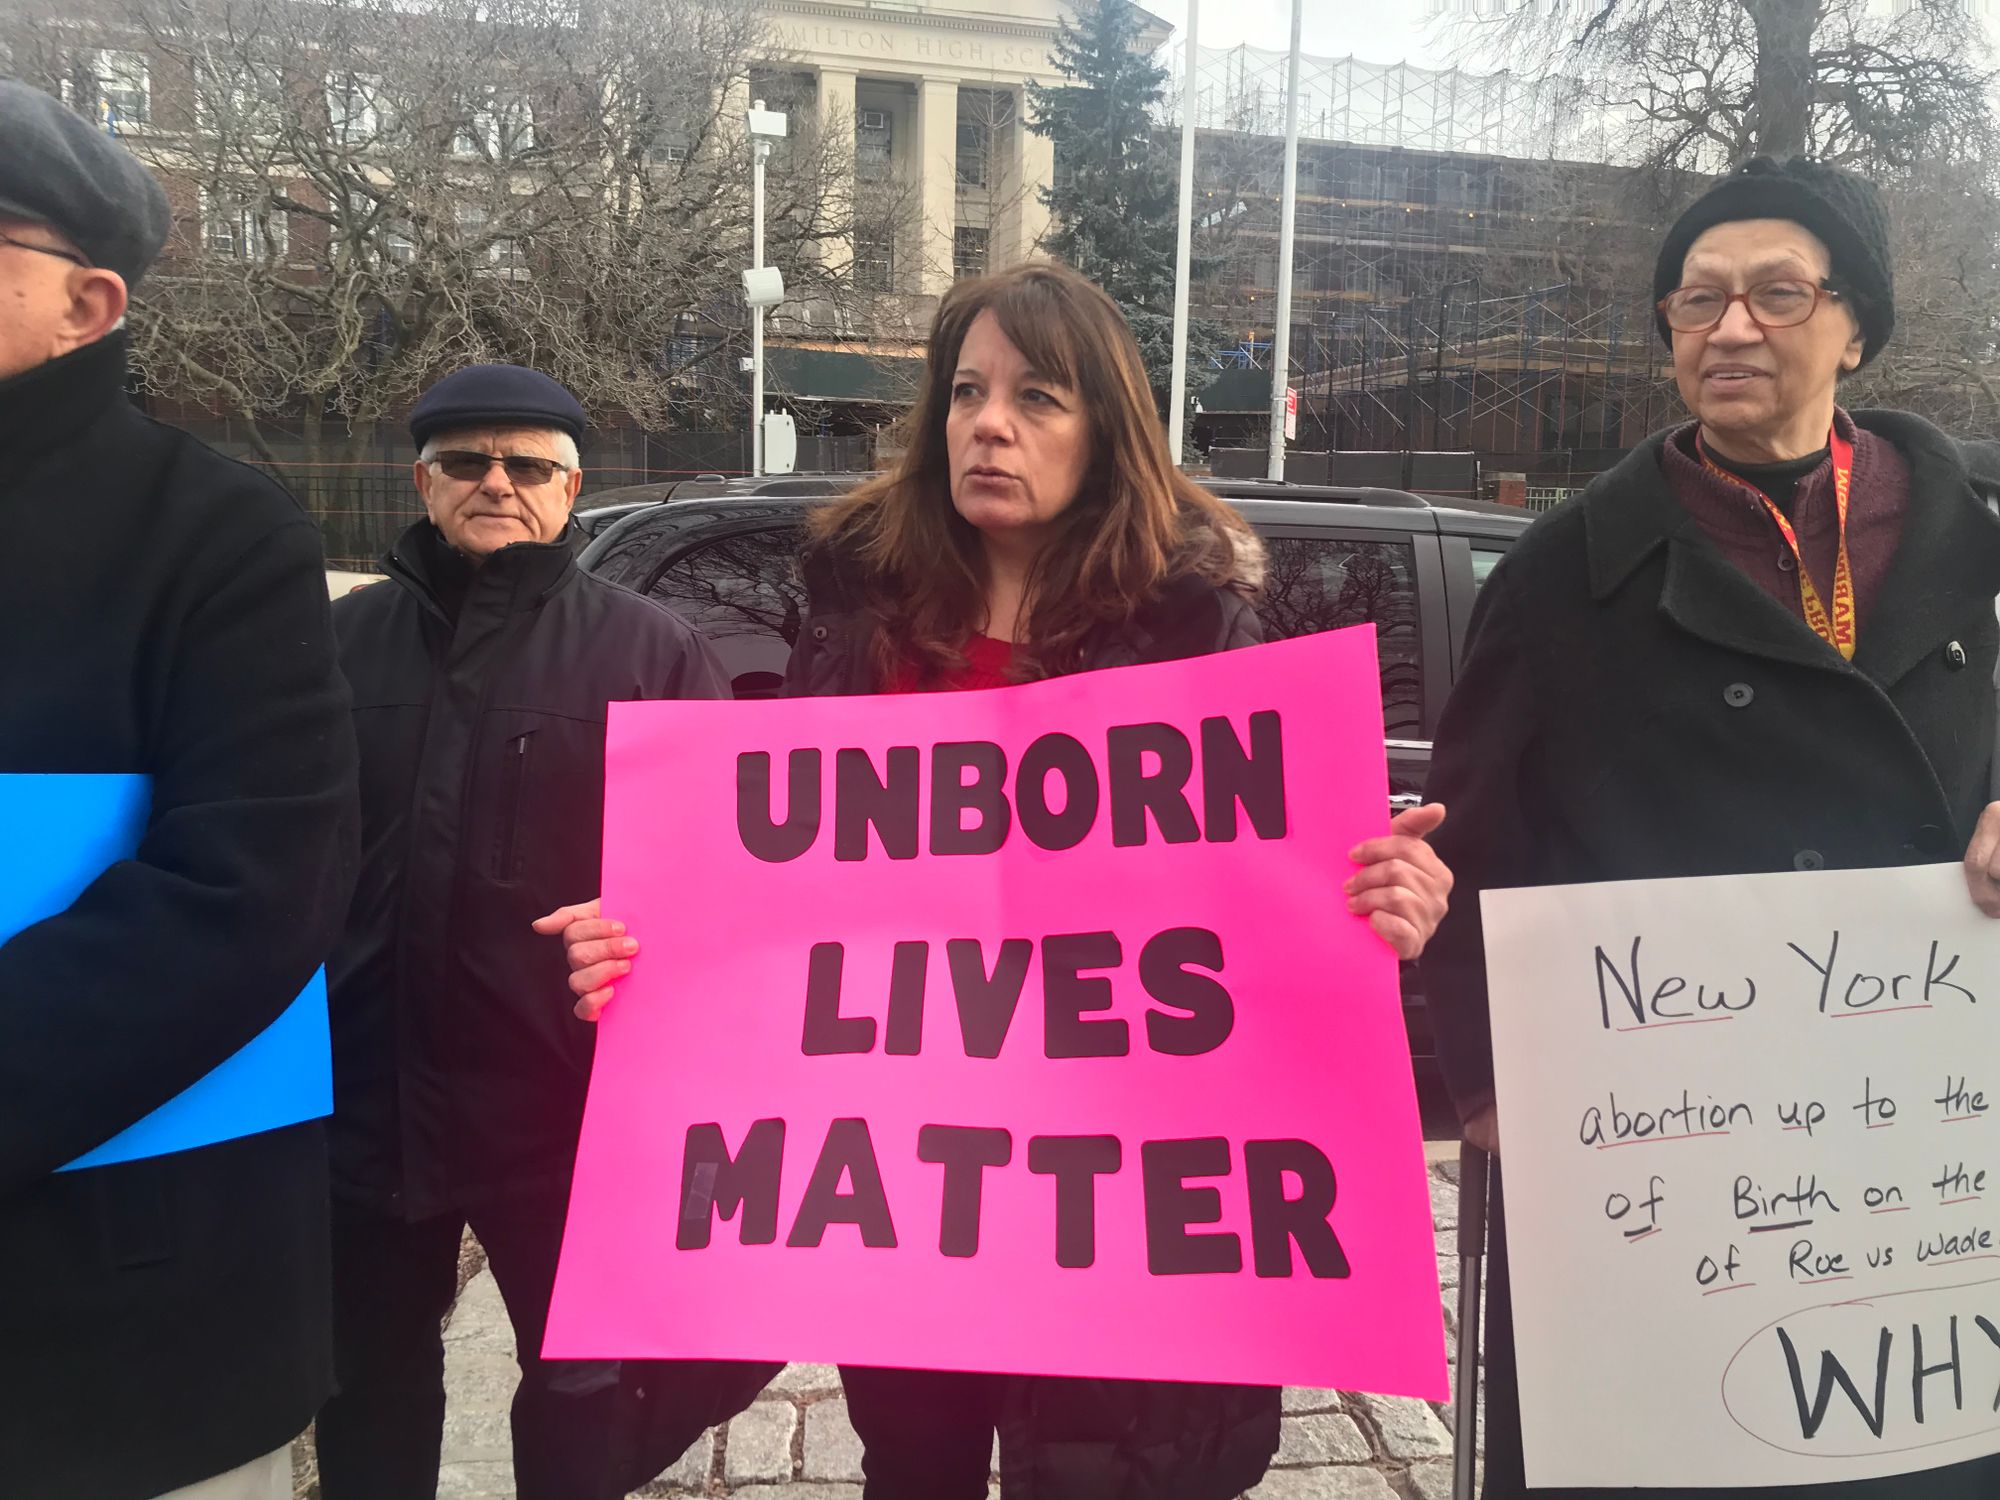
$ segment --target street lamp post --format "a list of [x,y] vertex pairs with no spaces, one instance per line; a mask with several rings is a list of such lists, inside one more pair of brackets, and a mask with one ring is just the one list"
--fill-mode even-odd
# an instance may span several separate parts
[[764,267],[764,209],[766,165],[774,142],[787,135],[787,117],[783,112],[767,110],[762,99],[754,101],[747,115],[747,128],[753,151],[753,265],[744,277],[746,300],[753,311],[752,350],[752,475],[761,477],[764,470],[764,326],[766,309],[782,300],[782,274]]
[[1191,256],[1192,200],[1199,68],[1198,33],[1199,0],[1188,0],[1182,104],[1183,113],[1178,186],[1178,205],[1169,408],[1169,444],[1174,464],[1182,464],[1184,426],[1187,406],[1186,365],[1189,330],[1189,283]]

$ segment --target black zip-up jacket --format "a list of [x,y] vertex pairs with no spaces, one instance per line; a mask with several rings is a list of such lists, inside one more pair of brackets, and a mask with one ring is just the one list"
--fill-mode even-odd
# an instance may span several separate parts
[[[1260,1480],[1279,1444],[1281,1402],[1276,1388],[1239,1385],[1048,1377],[1009,1377],[1000,1424],[1002,1491],[1008,1500],[1230,1500]],[[1263,554],[1257,538],[1245,532],[1238,537],[1237,581],[1221,588],[1187,574],[1175,579],[1132,620],[1104,626],[1088,646],[1086,670],[1184,659],[1257,644],[1264,636],[1251,596],[1262,580]],[[821,547],[809,553],[803,569],[810,613],[787,668],[787,696],[858,695],[881,690],[869,651],[875,624],[855,565]]]
[[345,1200],[414,1220],[508,1194],[560,1190],[570,1180],[596,1029],[574,1017],[562,942],[533,933],[532,920],[599,888],[606,704],[620,700],[728,697],[727,678],[703,637],[665,607],[578,570],[570,540],[507,547],[470,571],[424,520],[405,533],[382,563],[389,579],[337,600],[333,613],[361,751],[362,865],[352,909],[330,966],[337,1110],[330,1129],[334,1190]]
[[57,1170],[192,1085],[265,1028],[294,999],[334,941],[353,880],[355,747],[334,655],[318,530],[271,481],[137,412],[123,393],[125,340],[115,335],[0,384],[0,773],[147,773],[153,806],[137,857],[114,864],[66,910],[0,944],[0,1481],[0,1496],[141,1500],[220,1473],[282,1446],[303,1428],[331,1389],[327,1199],[323,1127],[318,1121],[151,1159],[57,1175]]

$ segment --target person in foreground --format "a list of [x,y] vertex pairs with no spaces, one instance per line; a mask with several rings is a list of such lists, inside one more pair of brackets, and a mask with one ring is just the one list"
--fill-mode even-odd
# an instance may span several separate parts
[[[1964,859],[1973,900],[2000,916],[2000,804],[1988,805],[1995,718],[1996,592],[2000,592],[2000,525],[1985,503],[2000,478],[2000,448],[1956,440],[1909,413],[1842,410],[1836,385],[1879,353],[1894,328],[1894,295],[1886,207],[1872,183],[1819,163],[1756,158],[1719,182],[1669,230],[1654,274],[1659,320],[1691,422],[1645,441],[1573,503],[1536,523],[1491,575],[1474,613],[1461,673],[1440,725],[1430,789],[1456,811],[1438,844],[1462,885],[1424,964],[1440,1056],[1471,1141],[1499,1150],[1478,893],[1484,889],[1644,878],[1889,866]],[[1490,1223],[1485,1496],[1609,1497],[1613,1492],[1525,1487],[1504,1219],[1496,1169]],[[2000,1457],[1901,1478],[1753,1491],[1760,1497],[1957,1500],[2000,1494]]]
[[363,862],[353,907],[330,965],[336,1105],[332,1127],[335,1356],[340,1386],[315,1427],[325,1500],[413,1500],[436,1492],[445,1404],[440,1322],[456,1295],[462,1233],[470,1222],[510,1312],[522,1375],[510,1409],[516,1484],[521,1500],[615,1500],[650,1479],[728,1408],[722,1394],[733,1383],[748,1403],[770,1371],[544,1360],[540,1356],[595,1035],[557,1003],[564,962],[530,925],[562,893],[596,877],[600,857],[606,704],[614,700],[727,697],[728,684],[706,641],[667,608],[579,571],[569,535],[586,414],[568,391],[539,371],[478,364],[437,381],[411,412],[415,487],[426,511],[383,560],[388,581],[345,596],[333,610],[361,751]]
[[[906,451],[896,469],[819,514],[805,570],[811,611],[786,675],[789,694],[823,695],[981,688],[1115,666],[1183,659],[1257,643],[1262,636],[1253,600],[1263,565],[1258,539],[1235,514],[1173,467],[1134,339],[1110,298],[1071,270],[1039,262],[954,286],[937,315]],[[1279,1392],[1256,1387],[843,1368],[851,1418],[863,1441],[867,1500],[969,1500],[986,1495],[993,1436],[1000,1432],[1003,1492],[1014,1500],[1224,1500],[1258,1481],[1278,1445]],[[1451,879],[1424,839],[1444,818],[1435,805],[1401,814],[1389,835],[1359,847],[1346,901],[1404,958],[1418,954],[1444,910]],[[637,941],[589,905],[562,914],[579,1014],[597,1015],[637,951]]]
[[[290,1445],[331,1387],[326,1140],[317,1120],[134,1160],[63,1170],[203,1079],[279,1018],[315,973],[340,927],[355,868],[355,749],[330,626],[319,534],[310,517],[267,478],[142,415],[126,396],[126,297],[159,252],[171,222],[165,192],[134,157],[50,95],[0,80],[0,503],[8,538],[0,563],[0,771],[12,776],[150,777],[150,807],[136,853],[112,863],[64,910],[0,940],[0,1404],[0,1495],[73,1500],[290,1500]],[[18,823],[0,840],[0,860],[26,860]],[[53,792],[33,792],[15,814],[56,806]],[[10,898],[34,870],[0,873]]]

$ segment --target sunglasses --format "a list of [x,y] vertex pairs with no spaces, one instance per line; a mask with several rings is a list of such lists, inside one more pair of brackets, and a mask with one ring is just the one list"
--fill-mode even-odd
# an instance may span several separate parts
[[509,481],[518,486],[535,486],[549,483],[558,472],[568,472],[569,466],[554,460],[536,456],[513,454],[502,456],[463,450],[450,450],[437,453],[432,461],[443,474],[455,480],[477,482],[485,479],[494,463],[503,465]]
[[1659,301],[1658,306],[1672,331],[1702,333],[1718,326],[1734,302],[1743,302],[1753,322],[1767,330],[1796,326],[1810,320],[1823,300],[1838,300],[1842,294],[1831,288],[1796,279],[1779,279],[1752,286],[1746,291],[1733,294],[1714,286],[1683,286]]

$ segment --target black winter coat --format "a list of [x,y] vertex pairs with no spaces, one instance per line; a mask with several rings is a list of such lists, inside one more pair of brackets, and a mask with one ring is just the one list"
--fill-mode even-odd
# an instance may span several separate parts
[[[1859,627],[1851,665],[1722,555],[1672,494],[1659,466],[1659,434],[1522,537],[1490,577],[1475,609],[1458,682],[1441,720],[1427,793],[1452,811],[1433,843],[1457,878],[1450,909],[1423,962],[1441,1064],[1465,1114],[1491,1099],[1492,1066],[1479,900],[1482,889],[1663,877],[1905,865],[1958,859],[1987,798],[1995,719],[1996,594],[2000,594],[2000,527],[1969,478],[2000,473],[2000,446],[1958,443],[1919,418],[1894,412],[1856,412],[1856,423],[1894,442],[1911,467],[1911,503],[1891,569]],[[1487,1497],[1522,1494],[1503,1236],[1496,1233],[1494,1301],[1488,1311]],[[1757,1497],[1964,1500],[2000,1494],[2000,1458],[1899,1480],[1755,1490]],[[1614,1491],[1536,1491],[1535,1495],[1610,1496]]]
[[[1280,1394],[1274,1387],[1045,1377],[1011,1377],[1000,1429],[1002,1488],[1006,1500],[1231,1500],[1262,1477],[1279,1444]],[[1263,631],[1248,590],[1261,580],[1261,553],[1253,539],[1245,539],[1241,569],[1245,588],[1218,588],[1197,578],[1182,577],[1130,623],[1102,631],[1089,650],[1087,670],[1189,658],[1260,643]],[[880,686],[868,651],[874,627],[852,568],[823,549],[809,554],[805,568],[809,614],[788,666],[785,692],[792,696],[873,694]]]
[[455,577],[428,521],[413,526],[383,560],[389,579],[340,599],[333,612],[361,750],[362,865],[351,913],[329,967],[334,1032],[336,1112],[331,1131],[334,1190],[345,1199],[414,1220],[513,1192],[566,1191],[582,1116],[596,1028],[573,1017],[563,945],[530,930],[534,918],[595,892],[600,878],[606,704],[617,700],[728,697],[727,679],[703,637],[665,607],[578,570],[569,539],[503,548],[468,577]]
[[0,772],[150,774],[153,809],[137,857],[111,866],[69,909],[0,945],[0,1390],[0,1494],[68,1500],[140,1500],[218,1474],[281,1446],[303,1429],[331,1388],[327,1197],[323,1126],[316,1122],[150,1159],[56,1175],[56,1169],[147,1115],[233,1054],[288,1007],[333,943],[353,880],[355,751],[334,650],[318,534],[308,516],[269,480],[137,412],[123,393],[125,340],[117,335],[0,384]]

